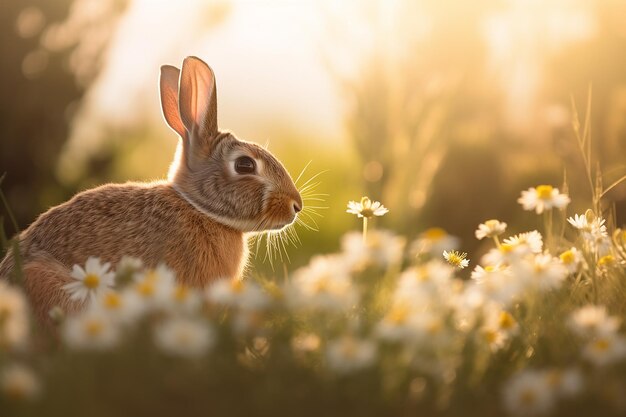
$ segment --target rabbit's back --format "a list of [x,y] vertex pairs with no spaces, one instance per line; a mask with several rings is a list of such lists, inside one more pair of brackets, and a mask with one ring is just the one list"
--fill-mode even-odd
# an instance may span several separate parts
[[125,255],[141,258],[147,266],[154,266],[160,262],[165,262],[176,271],[179,280],[189,285],[199,286],[221,277],[233,277],[239,274],[244,260],[244,240],[241,232],[216,222],[194,208],[175,191],[170,184],[164,182],[145,183],[110,184],[80,193],[70,200],[44,213],[20,236],[22,255],[26,261],[40,253],[45,253],[69,268],[75,264],[83,265],[89,256],[96,256],[107,262],[116,263]]

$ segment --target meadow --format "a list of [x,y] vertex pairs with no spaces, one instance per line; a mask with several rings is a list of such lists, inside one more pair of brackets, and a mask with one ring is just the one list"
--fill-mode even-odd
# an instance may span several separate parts
[[621,416],[626,414],[626,57],[626,1],[580,0],[521,1],[517,0],[296,0],[178,0],[4,0],[0,14],[0,80],[0,257],[17,248],[15,237],[45,211],[84,190],[109,182],[164,180],[179,138],[167,125],[159,108],[159,66],[179,65],[185,56],[199,56],[210,65],[216,75],[219,127],[270,150],[292,176],[305,202],[296,222],[285,230],[249,236],[250,262],[242,278],[217,280],[204,289],[183,287],[167,264],[151,267],[129,256],[113,266],[95,254],[72,269],[72,282],[63,290],[85,308],[75,316],[55,307],[48,313],[54,325],[48,328],[35,321],[21,270],[0,279],[0,416],[170,416],[174,414],[229,416]]

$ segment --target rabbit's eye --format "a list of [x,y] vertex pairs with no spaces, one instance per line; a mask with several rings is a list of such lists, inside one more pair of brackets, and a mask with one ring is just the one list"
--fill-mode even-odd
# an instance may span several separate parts
[[242,156],[235,160],[235,171],[240,174],[253,174],[255,171],[255,165],[256,167],[255,161],[251,158],[246,156]]

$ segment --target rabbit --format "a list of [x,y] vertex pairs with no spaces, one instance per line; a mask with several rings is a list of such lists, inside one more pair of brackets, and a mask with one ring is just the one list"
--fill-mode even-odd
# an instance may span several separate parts
[[[193,287],[202,287],[221,278],[240,278],[247,261],[248,254],[246,238],[251,233],[282,228],[294,222],[303,205],[302,199],[291,177],[281,163],[267,150],[255,144],[238,139],[231,132],[218,130],[217,117],[216,84],[213,70],[199,58],[191,56],[184,59],[181,70],[169,65],[162,66],[160,72],[160,97],[163,115],[168,125],[180,136],[177,150],[166,180],[144,183],[107,184],[79,193],[68,201],[50,209],[41,215],[18,236],[20,262],[23,268],[24,287],[39,321],[48,322],[50,309],[57,306],[69,313],[81,310],[84,304],[70,299],[63,286],[72,281],[70,274],[73,264],[83,265],[91,255],[116,265],[124,255],[140,258],[146,267],[153,267],[163,262],[173,269],[180,284]],[[0,265],[0,277],[9,277],[18,263],[10,250]]]

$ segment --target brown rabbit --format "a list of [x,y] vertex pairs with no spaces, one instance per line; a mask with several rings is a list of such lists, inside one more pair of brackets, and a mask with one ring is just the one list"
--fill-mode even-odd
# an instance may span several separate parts
[[[181,138],[167,181],[143,183],[109,184],[79,193],[70,200],[45,212],[19,236],[19,245],[23,266],[25,288],[38,318],[45,322],[52,307],[59,306],[68,312],[80,309],[80,305],[70,300],[63,286],[72,280],[69,269],[75,264],[84,265],[89,256],[96,256],[115,265],[125,254],[142,259],[147,266],[154,266],[163,261],[175,270],[178,281],[186,285],[199,287],[220,278],[233,278],[240,275],[247,260],[246,233],[281,228],[293,222],[302,207],[302,200],[291,178],[282,165],[273,155],[258,145],[237,139],[232,133],[218,131],[217,122],[216,87],[214,73],[206,63],[194,56],[184,60],[181,70],[169,65],[161,66],[160,93],[163,114],[168,124]],[[14,268],[15,261],[10,251],[0,265],[0,277],[9,277]]]

